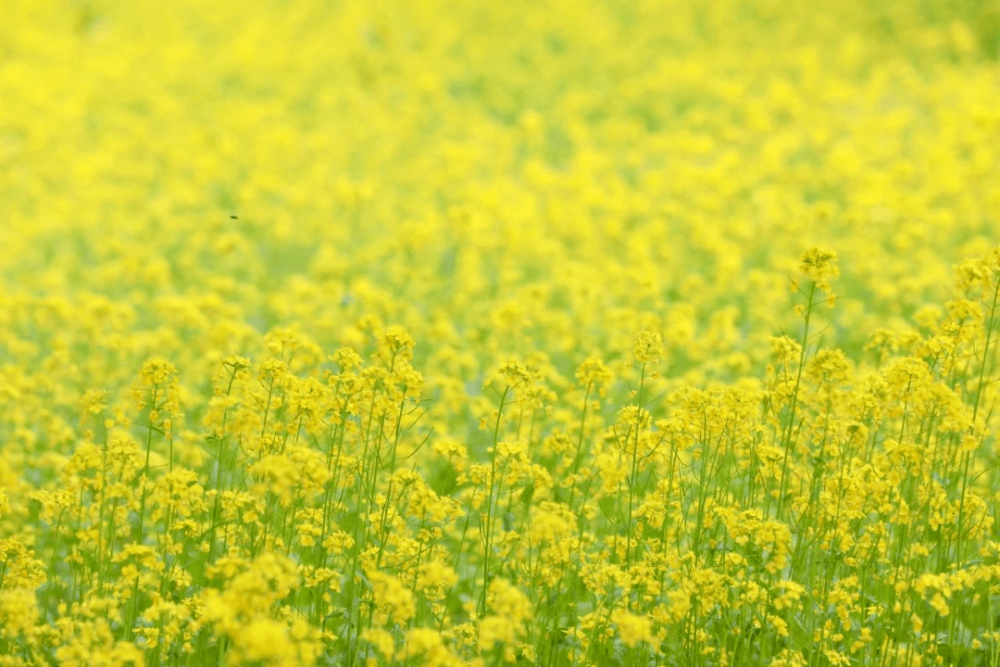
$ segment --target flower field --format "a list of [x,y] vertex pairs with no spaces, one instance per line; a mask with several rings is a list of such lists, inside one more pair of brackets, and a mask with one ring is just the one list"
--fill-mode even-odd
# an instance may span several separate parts
[[811,667],[1000,666],[1000,5],[994,0],[779,2],[775,0],[554,0],[546,2],[347,0],[174,0],[4,0],[0,15],[0,666],[281,666]]

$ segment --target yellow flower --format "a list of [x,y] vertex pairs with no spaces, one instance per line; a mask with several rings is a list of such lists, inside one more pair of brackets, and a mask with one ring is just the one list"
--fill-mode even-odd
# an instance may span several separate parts
[[393,621],[400,623],[404,623],[416,614],[416,603],[410,589],[401,582],[396,576],[380,571],[365,572],[370,583],[375,603],[380,608],[385,610]]
[[420,664],[430,667],[458,667],[464,663],[448,649],[440,632],[431,628],[413,628],[406,632],[404,645],[397,654],[397,660],[404,660],[414,657],[420,657]]
[[361,639],[373,645],[387,659],[391,657],[395,649],[395,646],[392,634],[384,629],[374,628],[369,628],[361,633]]
[[652,630],[652,622],[648,616],[635,614],[622,609],[617,609],[611,615],[611,621],[615,624],[619,636],[625,645],[632,648],[641,643],[646,643],[654,649],[658,648],[659,642]]
[[837,263],[837,252],[814,247],[804,252],[800,262],[800,269],[808,278],[814,282],[817,288],[827,293],[828,297],[832,296],[832,290],[828,281],[838,278],[840,273]]
[[662,358],[664,351],[662,338],[659,332],[647,330],[640,332],[636,339],[633,348],[633,355],[636,361],[641,364],[657,365]]
[[931,597],[930,604],[932,607],[940,616],[944,617],[950,615],[950,608],[944,596],[939,591]]
[[12,640],[21,635],[29,635],[37,623],[38,617],[36,598],[34,591],[26,588],[5,588],[0,590],[0,639]]
[[487,594],[487,606],[493,613],[481,619],[479,626],[479,645],[482,650],[490,650],[497,644],[512,644],[525,633],[525,622],[532,618],[534,609],[529,599],[517,586],[502,578],[496,578],[490,583]]
[[575,373],[575,377],[580,384],[586,387],[596,387],[601,395],[604,396],[613,378],[612,373],[607,368],[602,360],[594,356],[590,356],[582,363]]
[[265,662],[269,664],[290,664],[295,654],[294,645],[290,642],[285,624],[271,619],[261,618],[256,618],[245,624],[241,624],[238,630],[231,635],[235,650],[243,662]]

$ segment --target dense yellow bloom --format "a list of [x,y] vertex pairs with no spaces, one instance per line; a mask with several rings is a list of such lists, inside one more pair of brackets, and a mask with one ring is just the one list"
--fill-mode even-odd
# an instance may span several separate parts
[[28,635],[36,625],[38,613],[34,592],[30,589],[22,588],[9,588],[0,591],[0,638],[11,640],[20,635]]
[[264,662],[268,664],[293,664],[291,661],[294,655],[294,651],[288,639],[286,627],[282,623],[269,619],[258,619],[250,621],[240,627],[239,631],[234,634],[234,642],[239,658],[233,657],[234,664],[240,664],[244,662]]
[[576,371],[575,376],[579,383],[588,387],[593,386],[597,387],[602,396],[605,395],[608,386],[613,378],[612,373],[608,370],[603,361],[595,357],[588,357],[580,366]]
[[492,613],[481,620],[479,628],[479,647],[487,652],[498,644],[513,644],[525,633],[525,624],[533,615],[533,609],[530,600],[521,590],[504,579],[496,578],[490,584],[487,597],[487,605]]
[[658,332],[648,331],[643,331],[637,336],[633,349],[633,354],[637,362],[641,364],[657,364],[661,359],[664,352],[663,344],[661,336]]
[[1000,219],[1000,88],[996,85],[1000,18],[994,2],[697,0],[450,2],[263,0],[255,3],[7,0],[0,28],[0,667],[47,665],[553,665],[919,665],[996,660],[1000,560],[1000,409]]
[[372,589],[375,604],[386,612],[395,623],[404,623],[412,617],[416,610],[415,602],[411,590],[403,585],[398,578],[386,573],[376,571],[367,573]]
[[631,648],[642,642],[647,643],[655,649],[658,645],[658,641],[652,630],[651,619],[647,616],[642,616],[630,613],[624,610],[619,609],[612,613],[611,618],[617,629],[619,635],[625,645]]
[[406,659],[412,657],[419,657],[421,663],[430,667],[458,667],[463,662],[447,648],[440,633],[436,630],[429,628],[415,628],[406,632],[404,646],[396,656],[400,659]]
[[389,658],[393,655],[395,645],[393,637],[391,633],[385,630],[376,628],[369,628],[362,633],[361,638],[375,646],[384,657]]
[[800,270],[816,283],[817,287],[825,290],[829,289],[828,281],[839,277],[840,273],[837,263],[837,252],[827,249],[813,248],[806,251],[801,257]]

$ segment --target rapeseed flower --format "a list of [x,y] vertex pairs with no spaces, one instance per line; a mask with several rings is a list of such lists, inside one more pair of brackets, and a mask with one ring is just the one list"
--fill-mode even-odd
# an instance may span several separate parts
[[996,664],[998,570],[1000,249],[996,248],[1000,92],[996,85],[997,13],[990,3],[776,3],[766,0],[504,3],[305,2],[53,3],[8,2],[0,29],[0,600],[0,665],[501,665],[851,665]]

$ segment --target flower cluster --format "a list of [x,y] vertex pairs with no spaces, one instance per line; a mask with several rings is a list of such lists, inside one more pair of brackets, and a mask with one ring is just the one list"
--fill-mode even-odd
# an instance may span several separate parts
[[253,665],[631,667],[635,666],[1000,665],[1000,351],[1000,178],[1000,87],[996,86],[1000,18],[992,2],[667,0],[233,2],[18,1],[1,3],[0,52],[0,667]]

